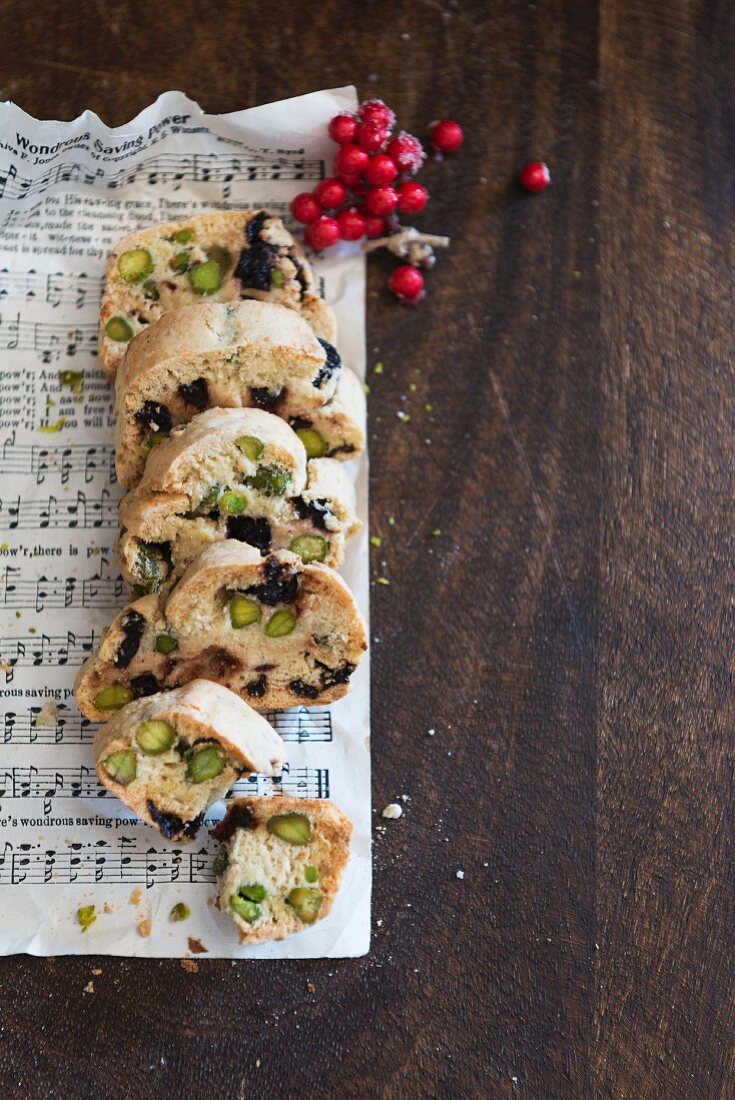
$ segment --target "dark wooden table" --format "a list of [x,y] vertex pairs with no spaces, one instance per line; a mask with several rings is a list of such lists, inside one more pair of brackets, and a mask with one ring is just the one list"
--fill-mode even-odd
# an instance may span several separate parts
[[[420,224],[454,238],[429,280],[429,299],[416,311],[401,309],[385,291],[389,259],[370,261],[369,354],[386,372],[371,380],[372,530],[384,537],[374,565],[392,584],[373,591],[374,804],[410,795],[404,819],[375,832],[374,947],[362,960],[318,963],[202,963],[194,976],[174,962],[11,958],[0,961],[0,1078],[6,1097],[57,1098],[493,1098],[733,1098],[733,635],[735,631],[733,329],[735,117],[735,7],[715,0],[412,2],[289,3],[0,2],[3,93],[36,116],[70,118],[89,106],[110,123],[121,124],[166,88],[181,88],[214,113],[347,82],[388,99],[411,131],[445,113],[463,122],[468,138],[460,156],[424,172],[433,199]],[[519,165],[537,155],[549,161],[555,185],[540,197],[523,196],[512,182]],[[82,996],[93,965],[102,965],[93,996]]]

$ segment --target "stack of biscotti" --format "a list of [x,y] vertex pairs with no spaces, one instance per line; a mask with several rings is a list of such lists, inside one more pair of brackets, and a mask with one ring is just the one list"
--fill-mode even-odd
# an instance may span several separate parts
[[[113,716],[96,738],[97,769],[102,782],[166,837],[182,841],[194,836],[208,806],[226,794],[239,776],[255,771],[274,776],[285,761],[284,745],[254,709],[326,704],[343,696],[367,643],[364,623],[349,589],[338,573],[349,537],[359,528],[352,483],[340,461],[361,454],[365,440],[365,404],[361,382],[340,360],[333,312],[319,295],[310,265],[279,219],[262,210],[203,215],[137,232],[120,241],[110,259],[101,310],[100,354],[103,368],[115,381],[115,456],[118,479],[128,492],[121,502],[117,556],[134,601],[117,615],[77,677],[74,691],[82,714],[99,722]],[[250,830],[237,825],[237,858],[231,866],[267,866],[257,882],[227,882],[225,901],[245,940],[279,938],[328,913],[345,859],[351,826],[334,806],[279,814],[249,799]],[[274,817],[290,820],[291,827],[268,828]]]

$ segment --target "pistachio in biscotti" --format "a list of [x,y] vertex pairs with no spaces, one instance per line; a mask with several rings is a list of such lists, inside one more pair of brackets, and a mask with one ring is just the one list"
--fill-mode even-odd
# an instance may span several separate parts
[[235,695],[220,686],[199,679],[188,686],[135,701],[94,734],[98,774],[103,784],[170,840],[187,840],[195,835],[209,806],[224,796],[240,775],[256,772],[274,776],[286,759],[284,744],[267,722]]
[[328,916],[334,902],[348,857],[352,827],[345,815],[330,801],[281,796],[277,798],[251,797],[230,802],[225,817],[213,831],[213,837],[224,846],[217,860],[217,903],[220,911],[235,921],[243,944],[258,943],[300,932]]

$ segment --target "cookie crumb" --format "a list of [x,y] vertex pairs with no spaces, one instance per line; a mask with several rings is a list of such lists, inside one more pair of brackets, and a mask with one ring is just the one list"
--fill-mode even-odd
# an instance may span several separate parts
[[103,907],[103,912],[108,915],[113,913],[113,908],[110,903],[106,902]]
[[136,888],[131,894],[129,900],[129,904],[136,907],[139,905],[142,898],[142,892],[140,888]]
[[386,805],[382,812],[382,817],[386,819],[395,820],[399,819],[403,813],[402,807],[396,803],[393,803]]
[[315,991],[315,987],[313,983],[309,981],[307,981],[306,986],[307,992],[312,995]]
[[93,976],[98,976],[102,975],[103,971],[101,968],[93,968],[91,972]]
[[138,934],[143,938],[147,938],[150,934],[151,930],[151,921],[146,918],[142,918],[137,925]]
[[189,936],[187,940],[189,950],[194,954],[208,953],[208,949],[204,946],[200,940]]
[[83,993],[93,994],[95,992],[93,982],[90,980],[84,988]]
[[429,736],[434,736],[436,732],[437,731],[433,728],[429,728],[431,729],[428,729],[427,734]]
[[36,727],[52,726],[56,725],[58,719],[59,711],[58,705],[55,700],[48,700],[40,710],[33,724]]
[[461,880],[463,880],[465,876],[465,874],[463,870],[457,870],[456,873],[456,877]]
[[194,960],[189,958],[184,958],[180,960],[181,968],[190,973],[197,973],[199,969],[198,963]]

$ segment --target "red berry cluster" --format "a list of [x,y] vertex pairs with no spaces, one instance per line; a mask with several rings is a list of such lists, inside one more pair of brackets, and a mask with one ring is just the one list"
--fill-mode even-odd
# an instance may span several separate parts
[[[426,155],[420,141],[405,131],[393,133],[396,121],[394,112],[379,98],[361,102],[356,115],[342,113],[332,118],[328,128],[329,135],[338,145],[334,160],[334,176],[320,182],[312,193],[300,193],[291,202],[291,211],[296,220],[306,225],[305,240],[317,252],[330,247],[340,240],[356,241],[364,237],[375,238],[397,229],[397,214],[417,214],[425,207],[429,196],[426,188],[411,178],[419,171]],[[415,268],[405,265],[396,270],[390,282],[391,289],[403,300],[417,300],[423,296],[423,278]],[[458,148],[463,135],[457,124],[446,120],[432,125],[431,136],[436,148],[448,152]]]

